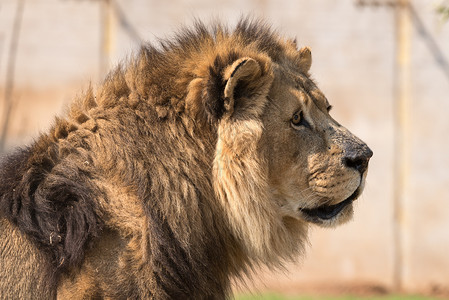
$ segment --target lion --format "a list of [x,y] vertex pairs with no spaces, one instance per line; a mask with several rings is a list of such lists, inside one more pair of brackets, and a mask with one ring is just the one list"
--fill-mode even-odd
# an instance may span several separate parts
[[144,45],[136,56],[114,70],[95,91],[91,86],[75,100],[64,117],[57,118],[49,131],[42,134],[29,146],[18,149],[3,159],[0,176],[0,299],[224,299],[230,296],[231,279],[250,273],[256,266],[265,265],[276,268],[304,253],[308,229],[313,223],[328,228],[349,221],[353,214],[353,203],[362,192],[372,151],[368,146],[330,116],[330,103],[310,77],[311,52],[308,47],[298,48],[295,40],[284,38],[263,21],[242,19],[232,30],[221,24],[206,25],[200,22],[156,46]]

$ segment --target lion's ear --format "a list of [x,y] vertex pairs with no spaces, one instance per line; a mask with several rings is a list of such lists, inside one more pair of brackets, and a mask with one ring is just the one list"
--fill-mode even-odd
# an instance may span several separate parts
[[224,90],[224,106],[226,114],[232,115],[236,103],[236,99],[238,99],[246,94],[250,94],[254,89],[250,87],[251,83],[258,80],[261,74],[261,70],[260,66],[258,62],[251,58],[241,58],[233,63],[225,72],[225,77],[227,80]]
[[307,73],[310,69],[312,61],[311,51],[309,47],[304,47],[299,50],[299,65],[302,72]]
[[[230,117],[238,110],[247,110],[256,105],[255,101],[250,101],[256,96],[265,96],[270,88],[272,80],[271,64],[267,61],[260,62],[255,59],[248,57],[244,57],[235,60],[223,67],[221,71],[215,71],[212,66],[210,70],[210,76],[206,85],[206,88],[203,93],[203,103],[209,116],[213,119],[220,119],[225,116]],[[214,67],[218,66],[215,63]]]

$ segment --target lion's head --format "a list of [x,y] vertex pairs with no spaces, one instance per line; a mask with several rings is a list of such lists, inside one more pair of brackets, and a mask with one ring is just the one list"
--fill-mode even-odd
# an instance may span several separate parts
[[[373,153],[367,145],[332,118],[330,114],[331,105],[309,76],[311,61],[311,50],[306,47],[297,50],[294,42],[279,39],[276,56],[252,49],[252,45],[247,45],[240,55],[223,67],[221,72],[210,72],[205,95],[213,99],[221,99],[223,105],[218,115],[218,138],[214,161],[214,188],[225,209],[232,227],[250,252],[265,261],[277,261],[276,257],[287,257],[302,249],[307,232],[308,224],[312,223],[327,227],[344,223],[353,216],[353,203],[363,190],[369,160]],[[218,83],[222,83],[221,95],[213,94],[220,90]]]
[[[313,81],[305,73],[290,71],[280,66],[275,71],[277,80],[274,81],[268,97],[267,113],[263,117],[265,128],[264,145],[268,154],[269,184],[275,198],[281,205],[283,214],[297,219],[325,226],[331,226],[343,223],[352,217],[352,202],[357,199],[363,189],[369,160],[373,153],[369,147],[330,116],[331,106],[326,98]],[[298,52],[300,56],[304,56],[305,64],[310,65],[310,51],[307,47]]]

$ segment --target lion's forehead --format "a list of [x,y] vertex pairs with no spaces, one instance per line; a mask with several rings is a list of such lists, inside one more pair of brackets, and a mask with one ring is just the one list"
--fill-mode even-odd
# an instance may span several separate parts
[[327,99],[323,93],[318,87],[316,83],[309,77],[303,74],[297,74],[294,78],[295,88],[305,93],[307,97],[311,99],[313,103],[321,109],[327,109],[330,105]]
[[321,110],[326,110],[330,107],[330,103],[323,93],[316,84],[308,75],[294,71],[290,70],[287,68],[280,67],[276,73],[277,74],[277,78],[282,85],[287,88],[291,88],[295,97],[300,103],[310,107],[308,104],[313,104]]

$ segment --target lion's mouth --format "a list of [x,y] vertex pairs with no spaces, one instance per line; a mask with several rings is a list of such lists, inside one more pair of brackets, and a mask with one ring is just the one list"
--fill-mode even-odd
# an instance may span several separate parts
[[307,220],[312,222],[319,223],[322,221],[331,219],[337,216],[343,209],[349,205],[356,199],[357,199],[360,193],[360,188],[358,188],[352,195],[345,200],[337,204],[333,205],[323,205],[312,209],[308,209],[304,208],[299,210],[305,215]]

